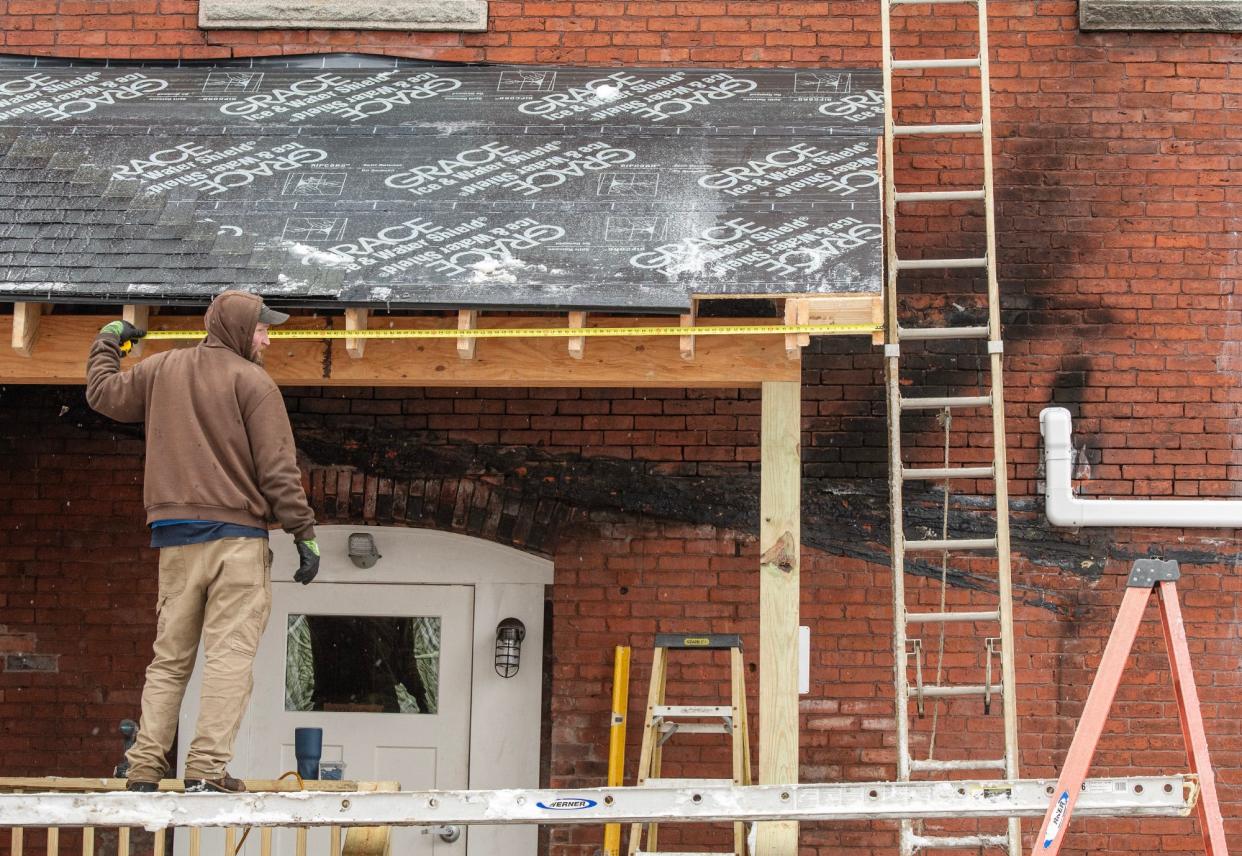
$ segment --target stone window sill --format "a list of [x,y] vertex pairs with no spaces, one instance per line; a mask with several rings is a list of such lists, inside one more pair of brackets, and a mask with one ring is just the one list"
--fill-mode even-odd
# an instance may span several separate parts
[[1080,30],[1198,31],[1242,32],[1242,0],[1079,0]]
[[199,27],[205,29],[270,29],[309,28],[460,31],[485,31],[487,24],[487,0],[200,0]]

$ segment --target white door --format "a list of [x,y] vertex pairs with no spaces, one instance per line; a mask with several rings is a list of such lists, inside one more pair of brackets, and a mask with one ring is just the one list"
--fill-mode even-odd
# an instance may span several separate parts
[[[307,726],[323,728],[322,763],[343,763],[347,780],[399,781],[402,790],[463,789],[469,786],[469,762],[474,592],[473,586],[348,584],[316,581],[308,586],[274,580],[272,614],[256,656],[254,692],[229,772],[241,778],[272,779],[295,768],[294,728]],[[450,843],[419,828],[394,828],[391,852],[396,856],[465,856],[467,831]],[[294,854],[294,833],[276,830],[273,850],[279,854]],[[327,829],[310,831],[310,853],[328,853]],[[259,854],[258,841],[247,841],[245,854]],[[204,853],[215,842],[204,834]]]

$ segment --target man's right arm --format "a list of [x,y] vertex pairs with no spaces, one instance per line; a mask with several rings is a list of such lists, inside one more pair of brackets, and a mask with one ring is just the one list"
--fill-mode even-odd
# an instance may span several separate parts
[[120,368],[122,336],[114,331],[102,330],[95,339],[88,356],[86,397],[89,405],[99,413],[121,422],[141,422],[145,415],[146,392],[145,363],[139,363],[130,370],[122,372]]

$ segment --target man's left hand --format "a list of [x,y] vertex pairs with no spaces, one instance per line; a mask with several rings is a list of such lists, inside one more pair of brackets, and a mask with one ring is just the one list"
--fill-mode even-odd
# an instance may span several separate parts
[[320,552],[316,539],[296,540],[296,547],[299,555],[300,563],[298,568],[294,575],[294,581],[305,585],[310,583],[318,573],[320,561]]
[[146,336],[146,331],[141,330],[129,322],[122,320],[115,320],[101,327],[100,333],[111,333],[117,336],[120,349],[122,354],[128,354],[132,348],[134,342]]

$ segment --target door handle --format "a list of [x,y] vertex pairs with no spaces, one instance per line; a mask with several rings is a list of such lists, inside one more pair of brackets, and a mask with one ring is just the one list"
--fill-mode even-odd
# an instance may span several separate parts
[[436,826],[424,827],[421,832],[425,835],[432,834],[438,835],[440,839],[446,843],[453,843],[459,840],[461,836],[461,830],[460,826],[454,825],[434,825]]

